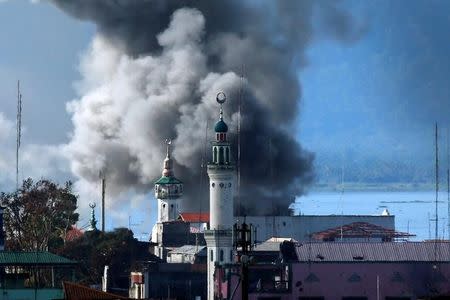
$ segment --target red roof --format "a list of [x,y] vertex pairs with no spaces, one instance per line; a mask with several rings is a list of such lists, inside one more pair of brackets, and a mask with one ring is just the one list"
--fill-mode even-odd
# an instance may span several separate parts
[[179,219],[185,222],[196,223],[209,223],[210,218],[209,217],[209,213],[180,213],[178,219]]
[[83,236],[83,232],[75,226],[73,225],[69,231],[67,231],[66,236],[66,241],[73,241],[77,239],[82,237]]
[[314,233],[312,235],[313,238],[319,240],[324,240],[338,238],[342,235],[343,238],[365,238],[376,237],[395,238],[399,238],[412,237],[416,235],[397,231],[380,226],[369,223],[363,222],[353,222],[355,223],[348,224],[323,231]]
[[65,299],[71,300],[74,299],[93,300],[97,300],[101,299],[108,300],[129,299],[130,298],[120,296],[113,294],[97,290],[81,285],[71,282],[63,282],[64,291]]

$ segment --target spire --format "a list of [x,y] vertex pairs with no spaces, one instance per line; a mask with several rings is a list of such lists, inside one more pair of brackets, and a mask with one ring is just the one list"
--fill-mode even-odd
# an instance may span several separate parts
[[228,127],[226,123],[223,120],[223,102],[224,104],[226,100],[226,96],[223,92],[219,92],[217,95],[216,100],[220,105],[219,121],[216,123],[215,128],[215,132],[218,133],[225,133],[228,131]]
[[164,159],[164,168],[162,174],[165,177],[173,177],[173,172],[172,168],[173,164],[171,157],[170,148],[172,142],[170,139],[166,139],[165,141],[167,149],[165,161]]
[[94,203],[90,203],[89,206],[91,209],[91,213],[90,226],[88,230],[89,231],[94,231],[98,229],[96,227],[97,221],[95,217],[95,210],[96,204]]

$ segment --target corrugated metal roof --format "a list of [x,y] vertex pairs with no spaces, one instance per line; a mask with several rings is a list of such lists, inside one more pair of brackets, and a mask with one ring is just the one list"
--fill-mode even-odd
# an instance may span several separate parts
[[0,265],[7,266],[7,265],[11,266],[38,265],[71,265],[76,264],[76,262],[49,252],[20,252],[0,251]]
[[364,243],[356,243],[324,242],[322,243],[306,243],[297,245],[297,254],[300,262],[306,262],[310,261],[317,262],[408,262],[432,262],[436,261],[443,262],[450,262],[450,242],[402,242]]
[[365,222],[352,222],[354,223],[347,224],[322,231],[311,234],[313,238],[319,240],[342,237],[346,238],[363,237],[380,237],[397,238],[412,237],[416,235],[397,231],[373,224]]
[[184,246],[176,248],[169,252],[171,254],[197,254],[202,255],[202,254],[206,255],[206,251],[204,251],[206,248],[206,246],[205,246],[185,245]]
[[271,252],[281,251],[280,250],[280,244],[286,241],[292,242],[296,243],[297,241],[295,239],[289,238],[282,238],[272,237],[266,241],[256,245],[254,249],[254,251]]

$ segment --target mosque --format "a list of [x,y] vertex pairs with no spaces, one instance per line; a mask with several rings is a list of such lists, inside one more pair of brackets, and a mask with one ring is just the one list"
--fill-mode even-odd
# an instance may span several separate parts
[[[183,184],[181,180],[175,177],[171,152],[171,141],[166,140],[167,150],[163,165],[162,176],[155,183],[155,197],[158,204],[158,217],[152,231],[151,241],[155,255],[165,261],[171,253],[182,246],[185,250],[187,245],[196,245],[188,249],[206,251],[208,284],[208,299],[213,299],[214,293],[213,275],[216,267],[233,261],[232,229],[237,220],[243,220],[243,216],[234,216],[233,209],[233,201],[236,189],[236,168],[231,156],[232,144],[227,140],[228,127],[223,117],[223,105],[226,100],[225,94],[220,92],[216,99],[220,106],[219,113],[219,119],[214,127],[215,139],[211,144],[212,159],[207,167],[210,194],[209,205],[210,209],[209,213],[187,212],[181,211],[183,199]],[[339,239],[343,241],[356,238],[365,241],[389,241],[400,236],[395,231],[395,217],[386,212],[380,215],[304,215],[282,216],[245,216],[246,222],[253,225],[256,230],[257,242],[261,242],[274,238],[289,238],[298,242],[306,242],[316,238],[327,239],[331,241]]]

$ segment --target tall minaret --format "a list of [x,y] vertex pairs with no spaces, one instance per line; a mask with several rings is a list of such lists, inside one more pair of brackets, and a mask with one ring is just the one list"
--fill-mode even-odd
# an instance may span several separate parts
[[174,177],[173,170],[173,162],[171,158],[170,148],[171,144],[171,140],[166,140],[167,152],[166,157],[164,161],[164,167],[161,178],[155,182],[155,196],[158,201],[158,217],[157,222],[160,223],[169,221],[173,221],[177,219],[180,209],[180,203],[183,192],[183,185],[181,181]]
[[216,265],[230,263],[232,260],[232,230],[234,222],[233,209],[233,202],[235,178],[235,166],[231,162],[231,155],[230,144],[227,140],[228,125],[223,121],[223,114],[222,105],[226,99],[225,94],[221,92],[217,96],[216,100],[220,105],[220,117],[215,126],[215,135],[216,139],[212,143],[212,161],[207,168],[210,181],[210,224],[209,230],[205,231],[205,239],[207,244],[208,284],[208,300],[214,300],[214,274]]

